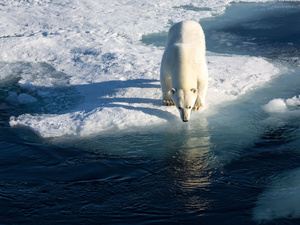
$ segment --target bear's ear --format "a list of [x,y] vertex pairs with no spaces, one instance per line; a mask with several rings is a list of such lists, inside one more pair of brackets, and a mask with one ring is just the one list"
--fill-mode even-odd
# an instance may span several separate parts
[[171,91],[174,95],[176,91],[176,89],[174,88],[172,88]]
[[192,88],[191,91],[195,94],[197,90],[194,88]]

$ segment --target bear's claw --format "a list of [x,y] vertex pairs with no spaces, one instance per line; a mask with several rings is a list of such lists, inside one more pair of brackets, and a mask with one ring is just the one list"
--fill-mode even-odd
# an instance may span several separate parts
[[203,106],[201,105],[194,105],[193,109],[191,110],[196,111],[197,111],[203,108]]
[[163,100],[163,104],[167,106],[174,106],[175,105],[173,101],[171,100]]

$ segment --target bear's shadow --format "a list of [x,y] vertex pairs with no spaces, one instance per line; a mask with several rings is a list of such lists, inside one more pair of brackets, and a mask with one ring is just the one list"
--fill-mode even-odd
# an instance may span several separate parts
[[[135,88],[139,88],[143,90],[145,88],[151,88],[155,89],[160,88],[160,84],[156,84],[160,80],[144,79],[132,79],[130,80],[124,80],[126,81],[119,80],[107,81],[103,82],[84,85],[80,85],[76,86],[77,90],[86,98],[81,101],[83,109],[81,110],[91,111],[99,107],[107,108],[110,107],[120,107],[129,110],[141,111],[146,114],[152,115],[166,120],[170,120],[178,118],[169,112],[159,109],[160,106],[162,106],[162,99],[147,98],[142,96],[140,97],[114,97],[118,92],[124,90],[126,93],[126,89]],[[154,108],[132,105],[129,104],[150,104],[158,107]],[[84,103],[91,103],[90,106]]]
[[[145,91],[154,90],[160,88],[159,80],[149,79],[114,80],[88,84],[74,85],[70,85],[70,76],[63,72],[57,70],[49,64],[45,63],[32,63],[18,62],[16,63],[0,65],[0,69],[5,66],[10,68],[13,79],[0,86],[2,98],[0,99],[3,103],[5,111],[10,107],[9,116],[16,116],[27,113],[34,114],[62,114],[79,111],[91,112],[99,108],[115,107],[120,108],[124,108],[128,110],[142,111],[144,113],[168,120],[176,118],[173,114],[161,108],[163,100],[152,97]],[[32,88],[23,88],[18,83],[22,76],[30,73],[34,80],[41,80],[45,76],[51,81],[51,85],[47,86],[35,86]],[[16,93],[16,98],[22,94],[26,94],[34,97],[36,101],[29,103],[13,104],[6,100],[10,92]],[[131,88],[138,88],[136,93],[130,91]],[[3,120],[8,121],[7,116]],[[125,93],[129,91],[131,93]],[[1,114],[0,119],[1,122]]]

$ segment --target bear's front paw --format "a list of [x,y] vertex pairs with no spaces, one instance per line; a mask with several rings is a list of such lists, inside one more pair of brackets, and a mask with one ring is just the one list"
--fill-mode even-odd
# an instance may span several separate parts
[[171,100],[163,100],[163,104],[167,106],[174,106],[175,105],[173,101]]

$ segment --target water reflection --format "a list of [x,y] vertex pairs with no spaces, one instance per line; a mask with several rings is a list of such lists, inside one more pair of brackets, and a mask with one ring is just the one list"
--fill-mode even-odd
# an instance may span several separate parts
[[211,199],[207,199],[207,193],[209,190],[209,186],[211,183],[211,174],[212,174],[210,162],[211,162],[210,140],[210,136],[207,129],[208,124],[206,118],[203,118],[192,121],[190,125],[179,125],[164,134],[164,147],[168,153],[165,161],[167,165],[169,185],[169,189],[187,211],[194,212],[202,211],[210,206]]

